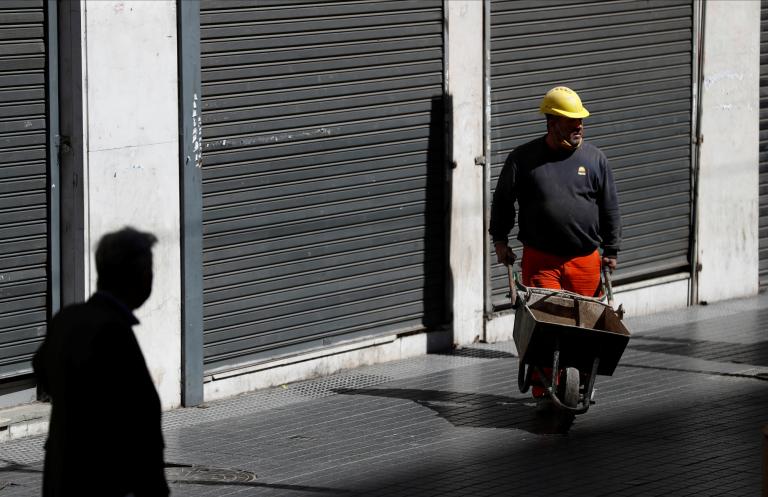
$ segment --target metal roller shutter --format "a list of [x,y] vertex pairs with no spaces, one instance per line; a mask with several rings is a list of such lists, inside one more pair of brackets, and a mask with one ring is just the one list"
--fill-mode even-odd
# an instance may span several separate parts
[[19,375],[31,372],[31,358],[44,336],[48,314],[48,195],[47,190],[48,146],[45,1],[8,1],[0,2],[0,372],[0,378]]
[[[544,2],[533,0],[492,0],[490,5],[491,170],[491,193],[495,188],[497,179],[506,158],[513,148],[546,133],[545,118],[538,113],[539,101],[546,91],[556,85],[569,86],[578,92],[592,114],[585,122],[586,138],[606,152],[616,179],[623,221],[623,240],[616,279],[626,281],[688,269],[691,203],[690,165],[691,161],[692,45],[693,6],[691,0],[627,0],[582,2],[555,0]],[[492,302],[497,303],[505,298],[507,285],[506,274],[493,258],[491,272]]]
[[271,356],[319,347],[362,336],[374,336],[443,321],[443,101],[442,0],[372,1],[235,1],[202,1],[201,10],[203,156],[204,360],[208,373]]
[[760,59],[760,128],[759,159],[759,249],[759,281],[761,290],[768,286],[768,1],[762,0],[761,5],[761,36]]

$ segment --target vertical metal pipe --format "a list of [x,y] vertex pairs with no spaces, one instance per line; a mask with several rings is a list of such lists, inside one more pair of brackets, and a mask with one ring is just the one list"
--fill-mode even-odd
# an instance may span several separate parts
[[700,263],[698,259],[698,217],[697,213],[698,201],[699,164],[701,141],[700,129],[701,121],[701,90],[703,82],[704,52],[704,32],[706,4],[703,0],[694,0],[693,5],[693,53],[692,88],[692,108],[691,161],[691,231],[689,240],[691,281],[689,296],[689,305],[696,305],[698,301],[698,280]]
[[[492,310],[491,268],[492,260],[490,256],[490,241],[487,231],[490,215],[491,149],[491,13],[491,0],[484,0],[484,135],[484,177],[483,200],[484,209],[483,228],[484,274],[484,296],[486,320],[490,317]],[[483,331],[485,339],[485,326]]]

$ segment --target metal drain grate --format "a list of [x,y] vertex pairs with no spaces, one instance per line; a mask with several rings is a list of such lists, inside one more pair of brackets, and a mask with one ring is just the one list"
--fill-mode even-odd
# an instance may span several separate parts
[[45,436],[35,436],[37,437],[24,438],[2,443],[0,445],[0,467],[7,467],[11,465],[18,464],[26,465],[41,462],[44,458],[44,452]]
[[332,376],[327,378],[301,382],[288,386],[292,391],[297,394],[305,397],[316,398],[327,396],[333,394],[335,390],[355,388],[354,389],[364,388],[392,381],[392,377],[381,375],[349,374]]
[[480,359],[498,359],[515,358],[517,356],[508,351],[488,348],[475,348],[469,347],[465,348],[457,349],[448,353],[447,355],[462,357],[468,357]]
[[181,465],[171,464],[166,467],[166,477],[169,483],[201,483],[205,482],[222,483],[242,483],[256,481],[257,475],[251,472],[243,470],[220,468],[214,468],[196,465]]

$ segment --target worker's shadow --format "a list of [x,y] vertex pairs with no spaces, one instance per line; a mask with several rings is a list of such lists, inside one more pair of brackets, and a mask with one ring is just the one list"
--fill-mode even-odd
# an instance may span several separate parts
[[335,389],[335,393],[347,395],[363,395],[410,400],[433,411],[439,416],[457,427],[520,429],[535,434],[559,434],[563,432],[560,421],[545,413],[537,412],[533,398],[516,398],[490,394],[454,392],[431,390],[391,388],[368,388],[366,389]]

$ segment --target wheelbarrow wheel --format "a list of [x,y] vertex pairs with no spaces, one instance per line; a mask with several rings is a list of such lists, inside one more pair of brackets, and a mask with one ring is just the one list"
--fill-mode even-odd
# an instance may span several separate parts
[[[580,376],[577,368],[566,368],[561,371],[560,381],[558,387],[558,396],[563,404],[569,407],[577,408],[579,397]],[[556,431],[563,434],[567,433],[571,427],[575,418],[575,414],[571,412],[563,410],[557,410],[555,422],[557,426]]]
[[580,376],[578,369],[570,367],[563,370],[559,387],[559,396],[561,400],[566,406],[575,408],[577,407],[579,398]]

